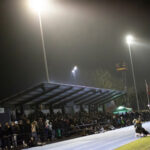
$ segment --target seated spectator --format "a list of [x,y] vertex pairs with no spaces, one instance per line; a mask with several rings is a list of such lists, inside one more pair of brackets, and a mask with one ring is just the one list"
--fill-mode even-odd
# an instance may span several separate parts
[[138,132],[141,136],[145,136],[150,135],[150,133],[142,127],[142,124],[140,119],[138,119],[137,121],[136,119],[135,126],[135,130],[137,134]]

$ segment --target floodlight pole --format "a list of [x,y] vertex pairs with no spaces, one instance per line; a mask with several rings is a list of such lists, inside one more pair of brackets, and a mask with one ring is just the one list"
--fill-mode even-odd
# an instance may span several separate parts
[[147,81],[145,79],[146,91],[148,103],[149,110],[150,108],[150,101],[148,91],[149,93],[148,88]]
[[131,45],[130,44],[132,43],[128,43],[129,52],[131,64],[132,72],[134,84],[135,92],[137,104],[137,107],[138,113],[140,109],[139,108],[139,101],[138,97],[136,84],[135,77],[134,69],[132,57],[131,50]]
[[49,76],[48,65],[47,61],[46,52],[44,40],[43,30],[42,25],[41,15],[40,11],[38,11],[38,15],[40,28],[41,37],[42,43],[42,48],[43,52],[44,60],[45,67],[46,75],[47,82],[50,82]]

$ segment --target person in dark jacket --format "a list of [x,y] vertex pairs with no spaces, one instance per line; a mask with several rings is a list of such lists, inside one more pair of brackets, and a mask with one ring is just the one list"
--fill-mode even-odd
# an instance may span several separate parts
[[3,139],[4,143],[2,144],[4,144],[4,148],[9,149],[11,148],[12,141],[11,138],[11,132],[12,134],[11,128],[8,122],[6,122],[4,128],[3,132],[4,130],[3,134],[3,137],[4,141]]
[[31,125],[30,120],[27,120],[24,127],[25,133],[25,144],[26,142],[28,146],[30,140],[31,134]]
[[0,148],[3,148],[3,131],[1,123],[0,124]]
[[23,121],[21,119],[18,124],[19,128],[18,140],[18,144],[21,145],[25,144],[24,143],[24,133],[25,133]]
[[45,138],[45,125],[41,117],[38,122],[38,129],[40,137],[41,142],[44,142]]
[[18,143],[17,139],[19,131],[19,129],[17,125],[16,126],[15,122],[12,122],[11,125],[11,133],[12,141],[12,145],[15,147],[17,147],[17,143]]

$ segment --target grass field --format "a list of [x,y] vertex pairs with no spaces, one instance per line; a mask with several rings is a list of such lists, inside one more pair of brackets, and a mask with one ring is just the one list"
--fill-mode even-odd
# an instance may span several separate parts
[[125,145],[114,150],[150,150],[150,137],[144,137],[142,138],[141,138],[135,141]]

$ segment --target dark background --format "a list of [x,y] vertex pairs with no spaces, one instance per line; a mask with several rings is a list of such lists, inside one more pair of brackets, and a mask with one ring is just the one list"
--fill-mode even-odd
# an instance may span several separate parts
[[[69,1],[65,0],[59,1],[58,0],[53,3],[54,9],[48,12],[44,12],[41,14],[43,26],[44,37],[47,55],[50,78],[51,82],[72,83],[93,86],[89,75],[96,70],[102,68],[108,70],[116,77],[121,78],[121,74],[115,71],[115,65],[119,62],[125,61],[127,64],[129,69],[127,73],[128,81],[128,86],[132,85],[132,76],[130,66],[130,62],[127,44],[125,41],[125,37],[128,33],[133,34],[136,38],[136,42],[132,47],[134,65],[138,91],[145,90],[144,80],[150,81],[150,71],[149,67],[150,61],[149,57],[150,55],[150,6],[148,1],[116,0],[105,1],[87,0],[71,0]],[[40,82],[46,81],[44,64],[40,32],[38,18],[37,14],[29,8],[27,0],[0,0],[0,70],[1,68],[0,77],[0,99],[4,98]],[[78,65],[79,69],[75,82],[74,79],[71,75],[71,71],[74,65]]]

